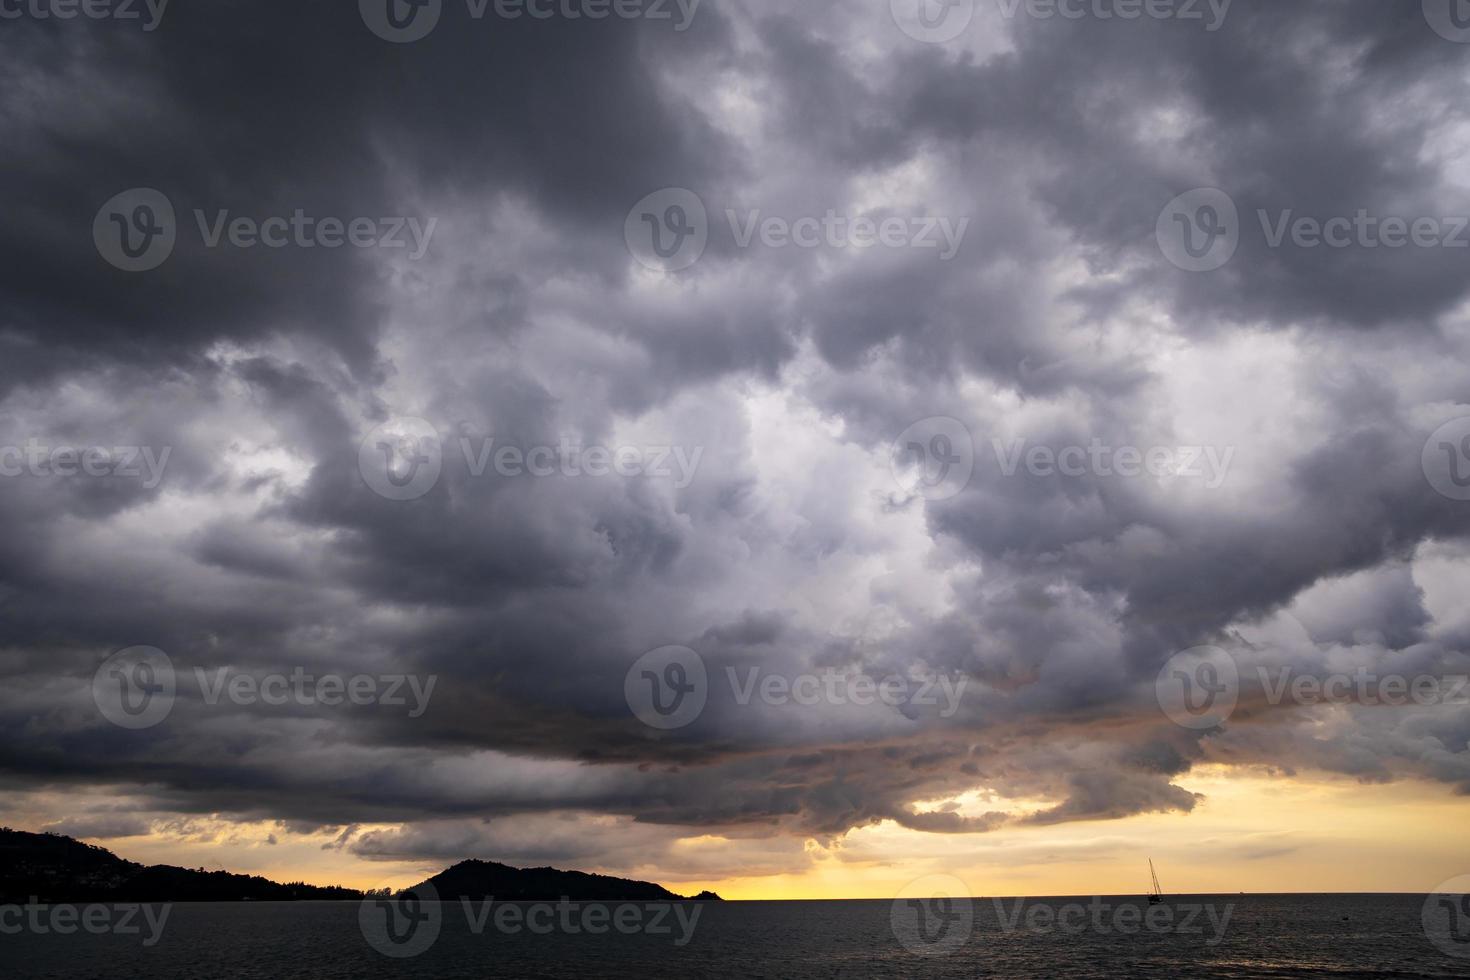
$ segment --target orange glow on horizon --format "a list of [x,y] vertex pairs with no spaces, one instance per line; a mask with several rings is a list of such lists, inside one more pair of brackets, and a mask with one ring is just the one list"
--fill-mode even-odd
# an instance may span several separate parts
[[[1144,814],[1123,819],[1042,826],[1010,825],[990,833],[946,835],[919,833],[888,823],[854,830],[828,847],[807,841],[804,866],[783,874],[680,875],[677,867],[656,870],[587,865],[576,869],[656,881],[680,895],[710,890],[735,900],[890,898],[925,875],[951,875],[965,882],[975,897],[1139,894],[1147,888],[1147,858],[1155,860],[1166,893],[1311,892],[1426,892],[1445,879],[1470,872],[1470,836],[1452,829],[1465,827],[1470,801],[1446,786],[1419,782],[1367,785],[1336,778],[1283,778],[1201,766],[1177,783],[1206,797],[1193,813]],[[371,862],[335,845],[333,835],[287,835],[267,824],[239,825],[218,821],[219,833],[180,837],[158,832],[140,837],[89,839],[132,861],[226,870],[280,880],[359,888],[412,885],[453,862]],[[677,859],[710,851],[738,859],[744,842],[708,833],[680,839],[671,850]],[[969,798],[960,805],[1030,813],[1035,809]]]

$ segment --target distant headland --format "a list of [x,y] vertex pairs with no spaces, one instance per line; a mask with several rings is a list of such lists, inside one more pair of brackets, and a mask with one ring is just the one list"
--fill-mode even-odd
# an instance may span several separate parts
[[[278,883],[262,877],[161,865],[147,866],[120,858],[107,849],[58,834],[39,834],[0,828],[0,902],[148,902],[349,901],[362,899],[367,893],[347,887],[309,885],[301,882]],[[493,898],[502,901],[613,901],[630,902],[719,901],[719,896],[707,891],[688,899],[653,883],[551,868],[520,869],[492,862],[467,859],[426,880],[414,889],[432,888],[442,900]]]

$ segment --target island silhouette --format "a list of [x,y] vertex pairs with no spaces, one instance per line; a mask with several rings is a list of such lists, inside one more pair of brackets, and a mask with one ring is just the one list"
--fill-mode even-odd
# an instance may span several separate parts
[[[141,902],[340,901],[361,900],[370,893],[346,887],[309,885],[303,882],[279,883],[263,877],[162,865],[147,866],[121,858],[106,849],[60,834],[27,832],[0,827],[0,902],[72,903],[77,902]],[[691,897],[680,896],[654,883],[551,868],[520,869],[493,862],[466,859],[406,891],[421,892],[429,888],[443,900],[494,898],[501,901],[607,901],[646,902],[719,901],[719,896],[707,891]]]

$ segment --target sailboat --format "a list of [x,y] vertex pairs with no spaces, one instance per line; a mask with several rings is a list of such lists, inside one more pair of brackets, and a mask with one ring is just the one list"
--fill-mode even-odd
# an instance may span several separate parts
[[1160,884],[1151,859],[1150,858],[1149,863],[1152,884],[1151,891],[1147,899],[1149,905],[1160,905],[1163,901],[1163,896]]

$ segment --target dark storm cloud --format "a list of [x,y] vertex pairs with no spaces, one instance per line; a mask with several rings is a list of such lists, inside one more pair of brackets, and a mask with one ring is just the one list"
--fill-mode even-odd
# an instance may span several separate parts
[[[895,268],[818,299],[819,342],[839,364],[890,339],[899,339],[927,369],[949,357],[1030,387],[1015,371],[1019,361],[1052,359],[1023,290],[992,287],[980,270],[1001,269],[1012,283],[1044,260],[1046,226],[1056,222],[1076,236],[1096,270],[1122,274],[1127,288],[1080,287],[1071,297],[1103,313],[1124,296],[1170,302],[1183,329],[1202,329],[1223,320],[1244,324],[1316,323],[1335,330],[1396,325],[1420,329],[1464,297],[1469,251],[1452,249],[1271,249],[1257,212],[1329,219],[1366,210],[1379,217],[1449,216],[1470,213],[1470,198],[1425,144],[1430,128],[1444,122],[1452,101],[1465,95],[1462,51],[1430,31],[1415,5],[1320,3],[1234,6],[1220,31],[1208,33],[1177,21],[1100,22],[1090,19],[1016,20],[1014,51],[981,63],[934,48],[899,54],[891,88],[880,90],[869,74],[828,57],[798,57],[792,44],[772,47],[780,70],[800,79],[800,92],[840,90],[855,110],[806,125],[803,98],[782,105],[783,118],[825,150],[824,158],[850,172],[886,164],[886,144],[854,162],[821,142],[838,127],[881,120],[897,146],[926,145],[939,156],[964,153],[976,200],[952,199],[983,212],[965,255],[977,274],[967,279],[949,270]],[[1154,221],[1170,197],[1200,186],[1222,188],[1234,198],[1241,212],[1241,248],[1233,263],[1213,276],[1183,274],[1162,261],[1154,241]],[[1028,168],[1034,203],[994,193]]]
[[[718,135],[656,85],[662,45],[648,26],[626,21],[541,25],[523,20],[450,26],[409,47],[386,44],[366,30],[354,4],[220,3],[175,6],[154,33],[123,32],[111,21],[7,20],[7,221],[0,252],[8,272],[2,301],[8,362],[30,370],[8,373],[8,385],[52,374],[63,364],[100,358],[159,364],[182,363],[219,338],[247,342],[280,333],[321,338],[361,374],[375,366],[383,271],[354,249],[205,248],[193,210],[262,219],[301,210],[316,218],[415,216],[436,191],[527,196],[573,239],[617,222],[653,179],[700,181],[720,171],[722,154]],[[147,278],[123,274],[100,260],[88,234],[99,206],[131,187],[155,187],[171,199],[179,216],[179,244],[171,259]],[[698,49],[718,42],[719,14],[709,12],[681,40]],[[597,274],[614,276],[610,253],[598,260]]]
[[46,826],[46,831],[81,838],[117,838],[143,836],[151,830],[150,822],[135,816],[120,814],[105,814],[87,814],[66,818]]
[[[1201,761],[1468,785],[1466,710],[1340,710],[1327,739],[1304,709],[1269,705],[1252,685],[1224,729],[1193,733],[1168,723],[1152,696],[1156,672],[1179,649],[1217,641],[1256,663],[1319,673],[1349,660],[1411,671],[1464,671],[1466,624],[1445,613],[1446,575],[1421,549],[1465,536],[1467,510],[1426,484],[1419,457],[1430,432],[1470,404],[1462,373],[1466,252],[1270,249],[1249,234],[1255,212],[1463,214],[1470,195],[1452,170],[1468,50],[1436,36],[1408,5],[1237,4],[1218,33],[1166,22],[1006,22],[999,54],[911,42],[890,23],[885,4],[706,3],[687,33],[640,22],[473,22],[453,3],[430,38],[399,46],[372,37],[352,5],[182,5],[152,34],[121,34],[105,24],[20,22],[6,27],[7,226],[0,233],[3,442],[171,448],[160,484],[30,474],[1,480],[0,768],[22,788],[130,787],[136,811],[86,811],[55,826],[91,835],[134,833],[157,813],[284,821],[293,833],[333,828],[340,847],[370,859],[481,857],[543,863],[667,861],[687,874],[798,868],[803,835],[826,841],[882,821],[941,835],[1197,808],[1179,780]],[[434,675],[435,695],[420,717],[378,706],[211,704],[190,686],[158,728],[123,732],[98,715],[89,684],[106,654],[137,643],[166,649],[178,670]],[[439,227],[422,260],[358,251],[204,249],[192,229],[194,207],[250,215],[437,216]],[[780,216],[910,213],[971,220],[952,261],[919,250],[786,250],[738,245],[724,212],[749,207]],[[999,469],[991,438],[1051,445],[1182,445],[1233,440],[1234,466],[1211,492],[1093,473],[1067,479]],[[709,253],[680,276],[651,275],[628,259],[621,228],[633,202],[666,185],[697,189],[711,216]],[[673,446],[703,454],[690,484],[649,475],[529,478],[476,472],[494,448]],[[1193,186],[1220,186],[1239,203],[1246,234],[1235,260],[1209,275],[1175,270],[1152,238],[1163,204]],[[907,500],[883,470],[888,444],[917,418],[958,418],[976,438],[977,469],[965,491],[943,501]],[[100,203],[135,185],[163,189],[181,213],[179,247],[154,273],[126,274],[101,261],[89,233]],[[630,714],[622,682],[641,653],[675,643],[696,650],[710,671],[709,705],[687,729],[655,732]],[[906,677],[912,671],[967,686],[955,705],[740,702],[742,676]],[[369,430],[401,415],[426,419],[443,448],[442,473],[416,500],[388,500],[365,481],[358,453]],[[696,858],[670,849],[673,835],[710,829],[750,850]],[[975,789],[1046,804],[1022,814],[952,803]],[[1291,620],[1301,635],[1246,635]]]

